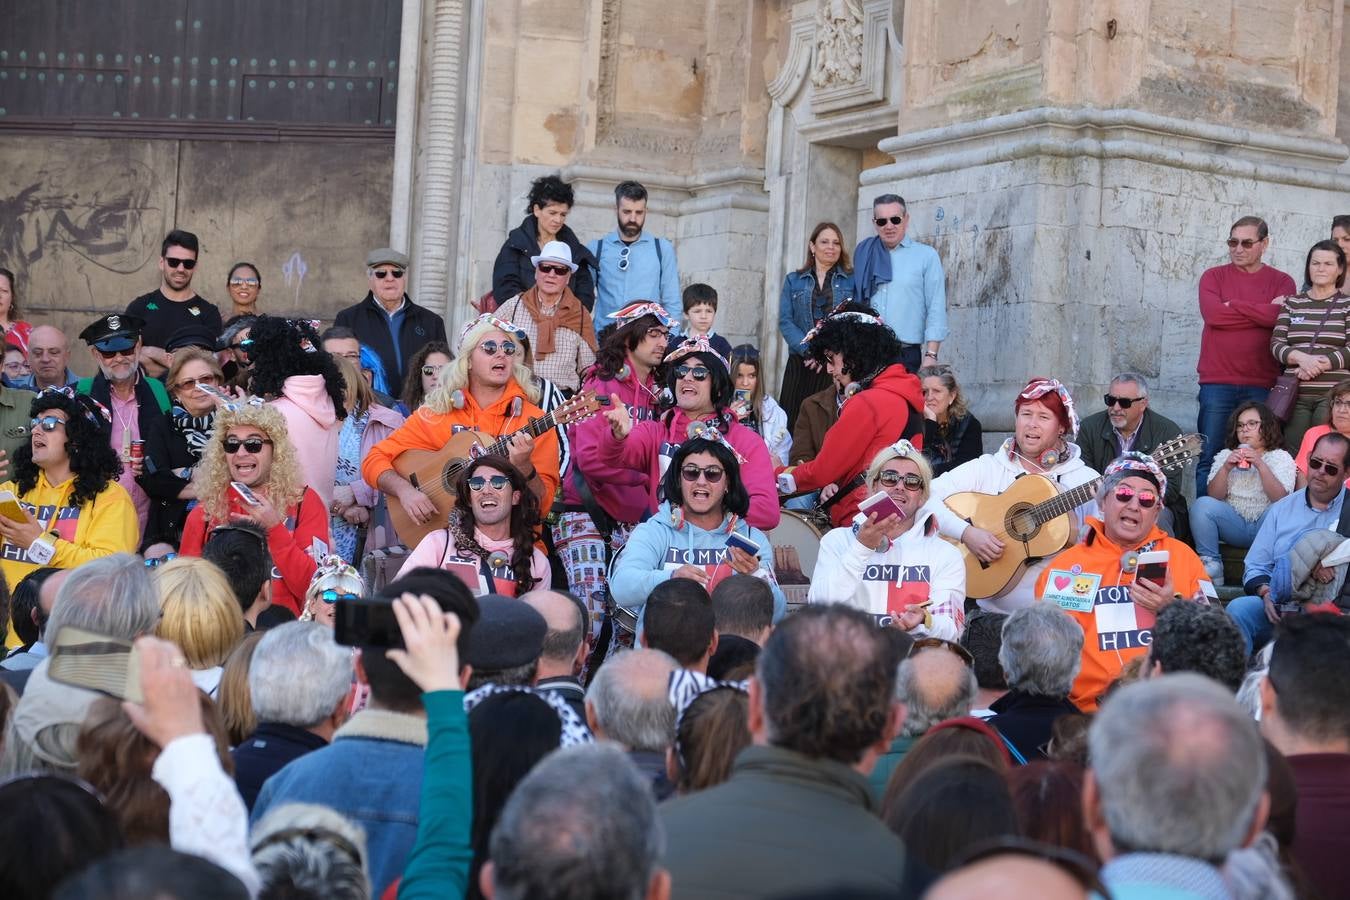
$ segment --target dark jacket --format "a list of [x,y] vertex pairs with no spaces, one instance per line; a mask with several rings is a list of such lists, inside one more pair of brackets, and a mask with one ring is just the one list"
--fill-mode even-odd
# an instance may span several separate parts
[[790,464],[795,465],[814,459],[823,443],[826,432],[839,418],[838,390],[832,385],[807,397],[802,401],[794,430],[792,448],[790,452]]
[[[1083,463],[1098,472],[1104,472],[1106,466],[1120,455],[1120,447],[1107,413],[1105,409],[1082,420],[1075,442],[1080,447]],[[1145,409],[1132,450],[1147,454],[1151,453],[1161,444],[1181,434],[1181,429],[1176,423],[1150,409]],[[1185,501],[1181,491],[1181,473],[1175,469],[1166,472],[1168,483],[1164,498],[1164,505],[1171,509],[1178,525],[1187,518]]]
[[[537,217],[531,214],[526,216],[520,225],[509,233],[494,262],[492,289],[494,300],[500,305],[525,291],[535,283],[535,270],[530,258],[539,254]],[[564,225],[556,238],[569,246],[573,261],[578,267],[569,281],[569,287],[588,310],[593,309],[595,297],[594,271],[596,267],[595,257],[576,237],[570,227]],[[597,330],[612,323],[597,323]]]
[[1020,752],[1026,762],[1046,758],[1042,748],[1049,742],[1054,724],[1062,715],[1078,714],[1079,710],[1065,697],[1052,697],[1011,690],[989,706],[996,714],[986,721]]
[[856,291],[852,274],[835,265],[827,275],[828,296],[824,304],[817,304],[814,297],[816,282],[814,270],[789,272],[785,278],[779,302],[779,329],[791,354],[801,355],[803,351],[802,342],[807,332],[832,309],[855,298]]
[[752,746],[739,753],[728,782],[694,794],[670,800],[659,808],[667,835],[665,865],[672,877],[672,898],[748,898],[831,892],[845,897],[853,890],[899,894],[905,873],[906,854],[900,840],[877,818],[866,778],[842,763],[812,758],[775,746]]
[[950,421],[946,436],[940,433],[938,423],[925,417],[923,454],[929,461],[935,478],[966,462],[976,459],[983,454],[982,425],[970,412],[958,420]]
[[555,693],[572,708],[582,722],[586,722],[585,703],[585,691],[577,678],[570,676],[560,676],[541,680],[536,684],[536,688],[541,691],[547,691]]
[[26,390],[0,386],[0,449],[4,450],[11,466],[17,450],[30,442],[29,426],[31,419],[30,409],[35,395]]
[[258,795],[267,779],[294,760],[312,751],[328,745],[327,740],[305,729],[281,723],[260,723],[252,736],[231,751],[234,763],[236,785],[249,811],[252,811]]
[[[137,406],[138,431],[144,444],[144,457],[143,472],[160,471],[184,463],[172,463],[166,452],[166,443],[151,436],[161,433],[164,428],[172,429],[168,413],[170,406],[168,395],[161,382],[142,374],[138,376],[134,389]],[[101,371],[91,379],[80,380],[76,388],[99,402],[112,413],[111,386]],[[158,534],[154,525],[172,514],[177,507],[163,508],[155,497],[143,537],[152,537]],[[110,438],[114,449],[120,452],[121,434],[112,434]],[[144,475],[136,481],[145,490]],[[180,532],[183,517],[179,516],[178,523]]]
[[185,438],[174,426],[171,415],[160,417],[152,422],[149,432],[141,431],[145,442],[145,461],[142,474],[136,481],[152,501],[144,536],[146,540],[166,540],[176,545],[180,539],[187,514],[188,501],[179,499],[179,494],[188,484],[191,478],[183,478],[179,471],[195,466],[199,460],[192,452]]
[[334,325],[351,328],[362,344],[369,346],[377,352],[391,384],[402,385],[405,379],[406,366],[411,357],[426,344],[432,341],[448,342],[443,317],[415,303],[405,295],[404,317],[399,333],[399,344],[403,365],[399,367],[388,325],[388,315],[369,291],[362,301],[338,312]]

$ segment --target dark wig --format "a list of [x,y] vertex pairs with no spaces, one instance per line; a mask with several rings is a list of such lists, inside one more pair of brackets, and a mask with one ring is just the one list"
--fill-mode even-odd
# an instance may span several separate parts
[[619,372],[628,364],[628,355],[635,350],[644,338],[648,329],[661,326],[660,322],[655,315],[647,314],[617,327],[611,326],[602,334],[593,367],[587,372],[585,376],[608,380],[617,380]]
[[675,371],[680,364],[688,364],[691,357],[695,358],[699,364],[707,368],[710,373],[711,386],[710,397],[715,411],[721,416],[733,399],[734,391],[727,365],[715,352],[705,351],[695,351],[673,359],[669,359],[663,364],[664,374],[663,383],[673,399],[678,381]]
[[400,398],[411,412],[420,407],[425,399],[421,378],[421,368],[432,353],[440,353],[453,360],[454,356],[447,343],[440,341],[429,341],[409,359],[407,371]]
[[841,312],[859,312],[875,316],[876,312],[866,304],[844,303],[823,321],[809,343],[806,352],[807,358],[815,360],[823,365],[828,361],[827,353],[837,353],[843,358],[843,371],[856,382],[863,382],[875,376],[888,366],[899,363],[901,359],[901,343],[891,328],[840,317]]
[[510,526],[513,544],[510,563],[519,596],[533,589],[535,581],[531,573],[535,534],[540,522],[538,498],[529,488],[525,477],[505,456],[489,454],[479,457],[468,464],[455,483],[456,506],[450,517],[449,527],[456,546],[459,550],[471,552],[485,560],[490,554],[478,544],[473,532],[469,480],[479,468],[488,467],[500,471],[509,478],[511,489],[520,493],[521,500],[512,507]]
[[319,375],[323,377],[327,392],[332,400],[337,418],[346,419],[345,382],[331,355],[323,350],[319,334],[309,322],[265,315],[257,318],[251,328],[249,336],[256,350],[249,356],[252,362],[249,392],[270,400],[282,396],[286,378],[299,375]]
[[[111,427],[103,417],[103,413],[91,398],[78,394],[73,398],[60,391],[47,391],[36,397],[30,407],[30,416],[36,418],[44,411],[58,409],[66,413],[66,450],[75,479],[75,489],[71,501],[75,506],[91,502],[113,481],[117,480],[123,468],[119,455],[112,448],[110,442]],[[32,459],[31,440],[23,443],[15,453],[13,461],[14,478],[22,495],[37,487],[39,469]]]
[[682,480],[681,469],[687,457],[699,453],[708,453],[714,456],[718,463],[723,468],[726,491],[722,502],[724,510],[744,518],[749,511],[749,495],[740,476],[740,466],[733,451],[724,443],[703,438],[696,438],[685,441],[677,448],[663,478],[662,486],[664,495],[673,507],[681,506],[683,498],[681,488]]

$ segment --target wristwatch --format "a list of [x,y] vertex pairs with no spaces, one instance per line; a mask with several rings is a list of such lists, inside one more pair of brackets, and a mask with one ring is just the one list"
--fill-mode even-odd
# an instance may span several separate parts
[[51,561],[55,554],[55,535],[45,534],[35,540],[28,548],[27,555],[29,561],[39,566],[45,566]]

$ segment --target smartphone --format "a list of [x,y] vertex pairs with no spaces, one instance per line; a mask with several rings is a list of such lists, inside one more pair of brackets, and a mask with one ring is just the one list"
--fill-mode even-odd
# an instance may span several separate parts
[[139,655],[131,642],[103,635],[73,626],[63,626],[51,644],[47,675],[57,682],[94,691],[120,699],[140,703],[144,701],[140,681],[140,664]]
[[246,484],[238,481],[230,481],[231,487],[239,498],[245,503],[251,506],[258,506],[263,505],[261,501]]
[[881,521],[891,515],[895,515],[902,521],[907,518],[905,513],[885,491],[878,491],[859,504],[859,510],[866,516],[875,513],[877,521]]
[[1149,551],[1139,555],[1136,571],[1136,580],[1145,579],[1160,587],[1167,580],[1170,555],[1168,551],[1162,550],[1158,551]]
[[27,521],[24,511],[12,491],[0,491],[0,515],[16,522],[23,523]]
[[735,401],[745,403],[749,401],[750,395],[751,392],[747,389],[735,389],[734,396]]
[[376,598],[360,598],[356,600],[340,600],[335,605],[335,642],[340,645],[357,647],[404,648],[401,631],[394,613],[392,601]]
[[754,541],[747,537],[733,532],[727,536],[726,543],[727,547],[736,547],[753,557],[757,557],[760,549],[759,545]]

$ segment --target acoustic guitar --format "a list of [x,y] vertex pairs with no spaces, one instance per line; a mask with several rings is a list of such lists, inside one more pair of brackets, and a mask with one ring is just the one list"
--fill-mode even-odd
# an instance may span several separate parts
[[425,494],[436,507],[436,513],[426,524],[419,524],[405,511],[396,496],[387,496],[389,517],[401,541],[410,548],[415,547],[427,534],[446,527],[449,515],[456,502],[455,485],[469,463],[480,456],[492,454],[507,456],[509,441],[519,433],[537,437],[556,427],[563,427],[593,416],[603,405],[592,390],[577,394],[546,415],[530,421],[527,425],[488,444],[492,437],[468,429],[454,434],[440,450],[409,449],[395,457],[392,468]]
[[[946,497],[945,504],[952,512],[972,525],[990,532],[1006,544],[1001,558],[988,563],[983,562],[963,544],[958,545],[966,566],[966,593],[970,598],[985,599],[1001,597],[1017,585],[1027,568],[1038,560],[1061,552],[1077,540],[1072,511],[1094,499],[1101,477],[1061,492],[1052,480],[1042,475],[1028,474],[1018,478],[1002,493],[995,495],[976,492],[959,492]],[[1164,470],[1181,466],[1200,455],[1203,444],[1203,436],[1191,432],[1159,445],[1150,456]]]

